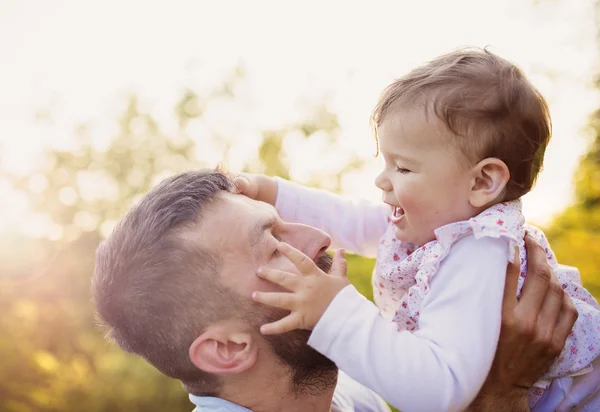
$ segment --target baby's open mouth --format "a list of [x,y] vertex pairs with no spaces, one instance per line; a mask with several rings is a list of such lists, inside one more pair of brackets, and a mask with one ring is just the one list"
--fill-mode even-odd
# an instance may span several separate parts
[[393,217],[395,218],[399,218],[403,216],[404,214],[404,210],[400,207],[394,207],[393,213]]

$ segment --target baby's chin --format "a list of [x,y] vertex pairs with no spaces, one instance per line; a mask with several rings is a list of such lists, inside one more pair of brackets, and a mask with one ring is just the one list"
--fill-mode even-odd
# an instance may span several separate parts
[[395,236],[399,241],[405,243],[409,243],[415,246],[415,247],[419,247],[431,241],[435,240],[435,233],[427,234],[414,234],[396,227]]

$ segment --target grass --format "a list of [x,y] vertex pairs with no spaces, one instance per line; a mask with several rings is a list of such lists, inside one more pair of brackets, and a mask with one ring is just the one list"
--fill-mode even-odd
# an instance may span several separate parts
[[348,264],[348,272],[347,272],[349,281],[356,287],[359,292],[372,301],[373,299],[373,292],[371,282],[372,271],[373,271],[375,264],[375,259],[369,259],[358,256],[357,255],[347,254],[346,257]]

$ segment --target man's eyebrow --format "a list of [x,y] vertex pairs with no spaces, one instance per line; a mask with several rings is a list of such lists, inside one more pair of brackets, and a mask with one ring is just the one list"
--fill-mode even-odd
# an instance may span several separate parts
[[272,217],[265,221],[259,222],[251,229],[250,234],[250,244],[253,249],[260,241],[264,232],[274,226],[276,222],[276,218]]

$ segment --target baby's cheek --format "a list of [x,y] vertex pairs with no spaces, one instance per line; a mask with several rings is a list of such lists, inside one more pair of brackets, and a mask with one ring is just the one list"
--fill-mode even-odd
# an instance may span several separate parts
[[413,215],[414,217],[418,217],[422,216],[426,213],[427,209],[427,203],[424,198],[417,193],[412,194],[408,193],[398,197],[398,200],[401,206],[404,210],[406,214]]
[[424,243],[435,238],[434,231],[439,226],[438,224],[443,218],[439,211],[435,199],[430,198],[425,192],[421,194],[413,196],[406,196],[406,200],[401,203],[407,215],[410,227],[418,237],[419,243]]
[[416,175],[411,175],[404,178],[402,185],[396,187],[395,194],[397,196],[398,200],[404,203],[414,204],[420,202],[426,196],[427,188],[426,182],[422,179],[421,179]]

